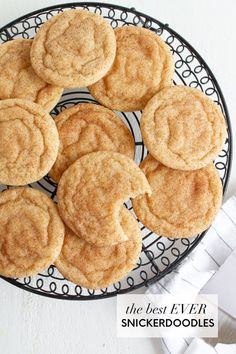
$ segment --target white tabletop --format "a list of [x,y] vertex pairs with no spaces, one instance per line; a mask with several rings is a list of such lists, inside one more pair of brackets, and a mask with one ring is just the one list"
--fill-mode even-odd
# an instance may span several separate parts
[[[116,302],[115,298],[104,300],[84,302],[75,302],[47,299],[21,290],[0,279],[0,295],[1,299],[0,314],[0,352],[4,354],[40,354],[44,353],[51,354],[88,354],[92,353],[101,354],[156,354],[160,353],[159,341],[155,339],[120,339],[116,337],[116,324],[115,320]],[[236,72],[235,68],[236,48],[235,44],[236,24],[235,20],[236,6],[235,0],[191,0],[113,0],[107,1],[102,2],[112,2],[129,7],[134,7],[138,10],[152,16],[169,25],[178,32],[194,46],[207,62],[215,75],[223,91],[228,107],[231,118],[234,138],[236,138],[236,102],[235,95]],[[0,0],[0,27],[12,20],[31,11],[62,2],[71,2],[63,0]],[[234,158],[230,181],[226,197],[236,193],[236,171]],[[234,155],[236,155],[236,150],[234,146]]]

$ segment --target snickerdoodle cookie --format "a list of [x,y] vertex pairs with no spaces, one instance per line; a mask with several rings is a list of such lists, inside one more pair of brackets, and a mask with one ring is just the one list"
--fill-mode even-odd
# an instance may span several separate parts
[[111,245],[127,240],[127,237],[120,224],[120,220],[119,216],[121,205],[131,197],[135,198],[138,194],[151,193],[150,187],[144,174],[135,163],[134,161],[122,154],[113,152],[93,152],[82,157],[71,165],[63,174],[59,182],[57,191],[59,212],[65,223],[83,240],[100,246]]
[[89,87],[90,93],[101,103],[109,108],[121,111],[134,111],[143,109],[150,98],[161,89],[171,85],[174,73],[174,63],[172,55],[168,47],[158,35],[147,29],[130,26],[128,27],[122,27],[115,29],[117,45],[117,51],[115,60],[113,65],[107,74],[99,81]]
[[60,144],[58,157],[50,173],[53,179],[58,182],[62,174],[74,161],[90,152],[103,151],[112,151],[127,155],[128,157],[133,158],[134,156],[134,141],[131,133],[127,126],[123,123],[121,119],[110,110],[99,105],[83,103],[70,108],[66,109],[57,116],[55,120],[59,134]]
[[65,239],[61,253],[55,264],[59,270],[66,278],[79,285],[88,288],[104,288],[120,280],[136,266],[141,249],[141,236],[139,227],[137,222],[129,211],[122,206],[121,213],[120,222],[125,234],[127,235],[128,240],[113,246],[97,247],[84,241],[67,228],[65,231]]
[[48,84],[36,75],[31,65],[30,58],[30,51],[33,40],[27,39],[17,39],[15,40],[9,41],[0,45],[0,99],[19,98],[29,100],[39,104],[49,111],[55,106],[61,96],[63,89],[60,87]]
[[144,110],[141,119],[141,131],[143,140],[151,155],[168,167],[184,170],[192,170],[201,168],[211,163],[221,150],[226,138],[226,127],[224,118],[218,106],[204,94],[196,89],[184,86],[177,86],[166,88],[161,91],[150,100]]
[[52,17],[50,20],[43,24],[37,33],[34,39],[31,50],[31,63],[37,75],[47,82],[63,87],[83,87],[94,83],[103,77],[110,68],[115,58],[116,46],[116,41],[114,31],[107,21],[102,17],[93,13],[83,10],[69,10]]
[[24,185],[39,180],[50,170],[56,159],[59,147],[59,139],[56,124],[47,112],[38,105],[30,101],[18,99],[0,100],[0,183],[10,185]]
[[205,230],[209,227],[216,215],[220,207],[222,200],[222,186],[221,181],[216,169],[212,163],[204,168],[192,171],[184,171],[171,169],[163,165],[157,161],[149,154],[143,161],[140,166],[147,178],[152,190],[152,196],[139,196],[133,200],[133,207],[137,216],[142,223],[152,231],[160,235],[174,238],[189,237],[193,236]]
[[64,234],[64,225],[60,218],[57,208],[53,201],[43,193],[37,190],[30,188],[17,188],[15,189],[10,189],[0,193],[0,274],[9,277],[24,277],[33,275],[43,270],[53,263],[60,253],[63,244]]

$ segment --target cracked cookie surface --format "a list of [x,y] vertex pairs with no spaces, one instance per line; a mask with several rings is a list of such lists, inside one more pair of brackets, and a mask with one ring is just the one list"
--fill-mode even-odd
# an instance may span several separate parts
[[49,114],[38,105],[29,101],[18,99],[0,100],[0,183],[8,185],[23,185],[34,182],[40,179],[48,173],[55,161],[57,156],[59,145],[59,139],[57,129],[55,123]]
[[206,167],[193,171],[184,171],[171,169],[163,165],[157,161],[149,154],[143,161],[140,166],[147,178],[152,190],[152,194],[150,197],[146,196],[139,196],[132,201],[134,210],[139,220],[152,231],[159,235],[176,238],[189,237],[193,236],[205,230],[210,226],[216,215],[221,205],[222,199],[222,186],[220,178],[215,167],[212,163]]
[[58,182],[63,172],[74,162],[79,158],[91,152],[102,151],[118,152],[132,158],[134,157],[134,141],[131,132],[118,116],[110,110],[99,105],[94,104],[82,103],[70,108],[66,109],[57,116],[55,120],[59,134],[60,144],[58,157],[53,167],[50,172],[50,176],[56,181]]
[[172,85],[174,70],[174,63],[173,58],[168,46],[165,43],[158,35],[147,29],[130,26],[126,26],[115,29],[117,45],[117,49],[115,61],[106,76],[88,88],[90,92],[100,103],[109,108],[121,111],[131,111],[142,110],[150,98],[162,88]]
[[63,244],[64,236],[64,225],[60,217],[55,203],[43,193],[37,190],[30,188],[18,188],[14,189],[10,189],[0,193],[0,274],[9,277],[23,277],[30,276],[42,271],[53,263],[60,253]]
[[130,212],[126,208],[122,207],[121,210],[121,217],[120,219],[122,228],[127,236],[128,240],[113,246],[97,247],[84,241],[67,228],[65,230],[65,237],[63,246],[60,255],[56,261],[55,264],[64,277],[73,282],[81,286],[94,289],[107,287],[112,284],[120,280],[134,268],[138,260],[139,255],[141,251],[141,235],[138,223]]
[[204,94],[198,90],[193,88],[182,86],[177,86],[163,89],[149,101],[142,114],[140,127],[144,143],[152,156],[165,165],[174,169],[191,170],[202,168],[212,162],[221,150],[226,138],[226,127],[224,118],[218,106]]
[[100,16],[84,10],[70,10],[53,17],[45,23],[44,23],[35,36],[31,50],[31,62],[36,74],[47,82],[63,87],[82,87],[87,86],[97,81],[103,77],[109,69],[114,61],[116,49],[116,41],[114,31],[107,21]]
[[59,182],[57,191],[59,212],[62,218],[69,228],[77,234],[81,239],[99,246],[107,246],[128,240],[120,224],[120,209],[125,201],[140,194],[151,193],[149,185],[145,176],[134,161],[122,154],[109,152],[94,152],[84,156],[71,165],[63,174]]
[[7,42],[0,45],[0,99],[4,99],[17,98],[30,100],[44,107],[49,112],[59,100],[62,94],[63,90],[61,87],[49,84],[36,75],[31,65],[30,58],[30,51],[33,40],[29,39],[16,39]]

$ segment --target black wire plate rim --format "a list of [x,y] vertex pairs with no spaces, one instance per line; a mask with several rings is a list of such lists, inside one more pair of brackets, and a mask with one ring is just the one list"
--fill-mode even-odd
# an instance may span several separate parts
[[[228,143],[229,155],[228,168],[223,189],[224,194],[228,186],[230,176],[232,167],[232,129],[228,110],[225,99],[218,82],[208,65],[199,53],[194,49],[190,43],[168,25],[161,22],[150,16],[138,11],[132,7],[130,8],[118,5],[99,2],[71,2],[69,3],[64,3],[46,7],[30,12],[12,21],[0,28],[0,32],[5,31],[7,34],[7,28],[16,24],[23,20],[40,12],[61,8],[68,8],[72,6],[82,6],[101,7],[109,9],[115,8],[115,9],[128,12],[138,16],[142,16],[148,21],[156,23],[162,27],[162,28],[167,30],[177,37],[190,49],[203,64],[204,68],[212,79],[219,94],[222,104],[228,127],[228,137],[229,145]],[[110,298],[117,295],[117,289],[113,292],[96,295],[77,296],[71,295],[60,295],[44,292],[40,292],[35,289],[28,288],[24,284],[17,282],[13,279],[4,277],[1,278],[17,287],[32,293],[46,297],[64,300],[77,300],[81,301]],[[147,280],[140,284],[134,285],[132,287],[121,290],[119,290],[118,294],[122,294],[130,292],[142,287],[147,286],[159,280],[169,273],[179,265],[192,251],[199,243],[208,231],[209,230],[205,230],[184,254],[174,261],[164,270],[160,274],[156,274],[152,279]]]

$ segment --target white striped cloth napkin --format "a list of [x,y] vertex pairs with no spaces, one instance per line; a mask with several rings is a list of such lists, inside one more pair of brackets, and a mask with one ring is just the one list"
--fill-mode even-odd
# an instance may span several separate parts
[[[224,262],[232,253],[236,246],[236,196],[232,196],[221,208],[212,226],[194,252],[191,253],[178,268],[156,283],[150,286],[147,292],[150,293],[163,294],[167,293],[178,294],[183,292],[197,295],[204,286],[216,273]],[[164,354],[209,354],[214,353],[223,354],[236,354],[236,344],[216,344],[217,339],[211,339],[207,340],[187,338],[162,338],[163,350]],[[219,308],[219,334],[218,341],[229,343],[236,343],[236,321]],[[234,281],[228,276],[236,295],[236,289],[235,274],[232,274]],[[206,342],[217,345],[214,347],[206,343]]]

